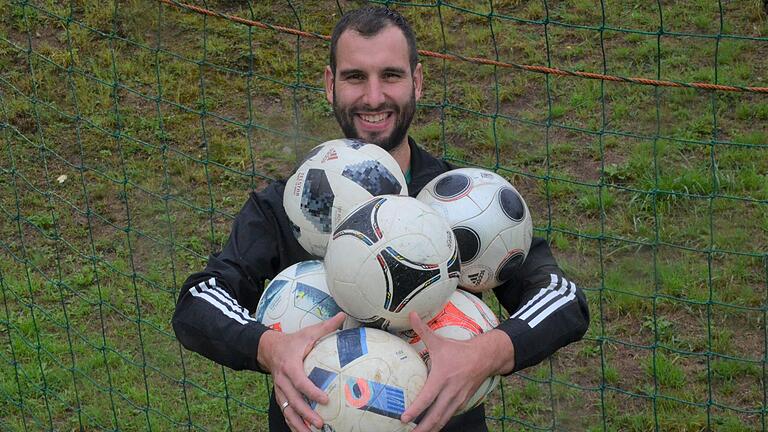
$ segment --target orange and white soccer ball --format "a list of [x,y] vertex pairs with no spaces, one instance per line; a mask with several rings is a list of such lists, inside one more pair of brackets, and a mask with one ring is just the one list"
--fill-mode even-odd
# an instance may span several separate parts
[[[443,337],[459,340],[467,340],[492,329],[499,325],[499,321],[491,309],[479,298],[474,294],[458,289],[449,299],[444,308],[426,324],[436,334]],[[483,402],[488,395],[499,385],[500,376],[494,376],[486,379],[471,398],[467,402],[459,414],[473,408]],[[431,365],[427,348],[419,336],[412,329],[398,333],[398,335],[416,349],[422,357],[429,368]]]

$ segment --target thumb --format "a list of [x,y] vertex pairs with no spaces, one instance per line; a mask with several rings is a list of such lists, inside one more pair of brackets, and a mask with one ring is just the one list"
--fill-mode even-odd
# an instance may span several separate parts
[[307,335],[310,339],[310,342],[307,346],[304,353],[305,357],[315,345],[319,339],[326,335],[331,333],[340,328],[346,318],[346,314],[343,312],[339,312],[333,317],[327,320],[306,328]]
[[413,329],[426,345],[429,345],[431,340],[433,339],[434,334],[427,324],[424,323],[418,315],[417,313],[413,311],[409,313],[409,320],[411,325]]
[[321,323],[320,323],[316,337],[321,337],[333,332],[341,327],[344,322],[346,318],[346,314],[343,312],[339,312],[333,317]]

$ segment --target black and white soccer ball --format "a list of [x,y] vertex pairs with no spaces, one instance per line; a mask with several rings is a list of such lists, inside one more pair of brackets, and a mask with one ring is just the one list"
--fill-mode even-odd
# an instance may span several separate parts
[[287,333],[292,333],[329,319],[342,311],[329,293],[326,281],[326,272],[323,262],[318,260],[311,260],[297,263],[285,269],[272,279],[263,293],[253,316],[261,323],[275,330]]
[[283,202],[286,213],[291,222],[294,234],[302,247],[314,256],[324,257],[327,245],[333,226],[345,215],[348,210],[371,197],[385,194],[408,195],[406,180],[397,162],[387,151],[376,145],[350,139],[337,139],[322,144],[310,150],[306,158],[293,175],[287,181],[283,197]]
[[[404,341],[393,335],[378,329],[362,327],[335,332],[320,339],[304,360],[304,371],[315,386],[328,394],[329,402],[323,405],[310,400],[310,405],[325,422],[321,432],[344,431],[367,432],[404,432],[413,430],[415,423],[403,424],[399,418],[414,400],[426,381],[427,369],[417,352]],[[310,425],[312,432],[318,430]]]
[[511,278],[527,257],[532,239],[532,218],[526,203],[522,196],[506,179],[491,171],[475,168],[461,168],[444,173],[430,181],[418,195],[417,199],[429,205],[448,220],[455,235],[460,249],[461,270],[460,287],[473,292],[483,292],[498,286]]
[[390,195],[373,198],[355,208],[336,227],[329,243],[325,259],[329,291],[343,311],[365,324],[392,330],[410,329],[408,314],[413,310],[423,319],[429,319],[440,310],[457,287],[460,265],[455,237],[446,220],[430,207],[413,198]]

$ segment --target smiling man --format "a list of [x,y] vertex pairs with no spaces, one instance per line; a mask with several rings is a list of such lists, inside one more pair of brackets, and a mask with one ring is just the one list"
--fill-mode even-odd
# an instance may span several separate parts
[[407,133],[415,112],[417,99],[421,97],[423,80],[422,69],[415,56],[406,53],[415,52],[415,46],[410,46],[402,29],[393,25],[382,26],[383,21],[373,21],[367,26],[358,26],[355,30],[333,33],[331,63],[325,70],[325,84],[328,101],[332,104],[335,116],[345,136],[376,144],[388,151],[407,148]]
[[[254,311],[267,281],[294,263],[314,258],[302,249],[294,237],[282,203],[285,181],[275,181],[258,193],[252,193],[235,221],[228,241],[221,253],[212,254],[204,271],[190,275],[182,288],[172,323],[178,339],[186,347],[230,368],[255,370],[272,374],[274,385],[269,411],[269,431],[309,432],[306,422],[320,428],[323,421],[309,406],[305,398],[325,404],[328,397],[305,376],[302,361],[318,339],[338,328],[344,320],[343,312],[328,321],[288,335],[269,329],[248,316]],[[488,376],[511,373],[540,362],[564,345],[580,339],[586,331],[589,320],[586,300],[581,289],[564,277],[544,239],[534,238],[528,257],[514,277],[493,291],[511,317],[496,328],[466,342],[446,339],[433,334],[413,313],[410,322],[429,349],[432,366],[423,390],[402,415],[402,422],[420,419],[415,431],[487,431],[483,404],[459,416],[454,415]],[[410,195],[415,197],[430,180],[454,167],[426,153],[407,134],[422,92],[424,79],[413,32],[403,17],[387,8],[369,7],[348,13],[337,24],[332,33],[330,63],[324,74],[326,95],[344,135],[381,146],[394,157],[405,174]]]

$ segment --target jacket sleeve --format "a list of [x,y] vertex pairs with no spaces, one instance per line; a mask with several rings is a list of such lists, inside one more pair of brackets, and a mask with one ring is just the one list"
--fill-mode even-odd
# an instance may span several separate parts
[[172,320],[172,325],[178,340],[185,347],[221,364],[236,370],[261,370],[256,360],[260,337],[268,329],[249,315],[254,312],[267,280],[272,278],[281,270],[296,262],[311,258],[295,240],[282,204],[282,194],[285,183],[274,182],[258,193],[252,193],[234,221],[228,241],[222,251],[211,255],[204,270],[193,274],[183,284]]
[[510,314],[510,318],[500,324],[498,328],[507,333],[513,343],[515,352],[515,364],[513,372],[537,364],[563,346],[581,339],[587,330],[589,322],[588,305],[583,291],[573,282],[566,279],[557,264],[548,245],[544,239],[535,237],[532,242],[529,253],[523,265],[512,280],[493,290],[500,302]]

